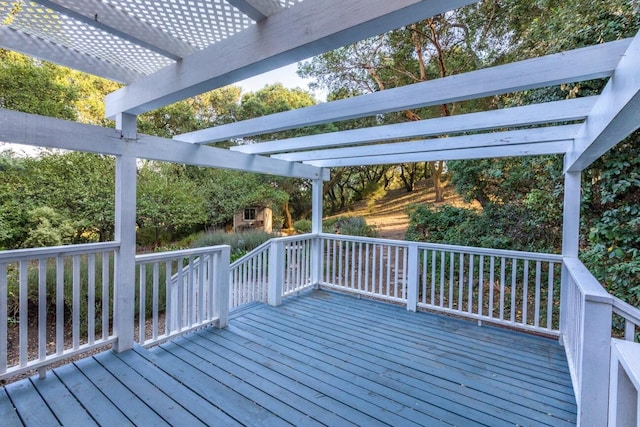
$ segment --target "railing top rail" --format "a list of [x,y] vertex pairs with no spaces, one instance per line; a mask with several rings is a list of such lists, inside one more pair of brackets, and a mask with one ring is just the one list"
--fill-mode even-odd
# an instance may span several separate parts
[[261,244],[241,257],[230,264],[230,269],[233,269],[244,262],[248,259],[268,249],[273,239],[271,239]]
[[585,297],[586,300],[597,302],[612,303],[613,298],[602,286],[578,258],[568,257],[564,257],[563,261],[569,274],[572,278],[581,292]]
[[635,324],[640,326],[640,309],[637,308],[623,301],[616,297],[612,297],[613,303],[613,309],[615,313],[621,316]]
[[414,244],[421,248],[468,254],[524,259],[539,261],[558,262],[562,261],[562,255],[518,251],[498,249],[482,248],[443,244],[406,241],[343,235],[339,235],[323,233],[319,236],[326,238],[339,239],[367,243],[372,243],[379,242],[393,246],[405,246]]
[[154,262],[182,257],[207,254],[224,250],[225,249],[230,249],[229,245],[219,245],[217,246],[213,246],[198,248],[180,250],[164,252],[136,255],[136,262],[137,264]]
[[41,258],[45,258],[63,255],[76,255],[101,252],[118,249],[120,246],[119,242],[103,242],[101,243],[95,243],[71,245],[65,245],[41,248],[34,248],[0,251],[0,262],[13,262]]
[[267,243],[275,241],[276,242],[286,242],[304,240],[311,239],[317,237],[317,235],[316,234],[308,233],[304,233],[306,234],[301,234],[289,236],[275,238],[270,240],[271,241],[265,242]]
[[315,238],[317,235],[308,233],[304,234],[297,235],[274,238],[270,239],[255,248],[237,260],[230,264],[230,270],[240,265],[248,259],[265,250],[274,242],[290,242],[295,241],[306,240],[310,238]]

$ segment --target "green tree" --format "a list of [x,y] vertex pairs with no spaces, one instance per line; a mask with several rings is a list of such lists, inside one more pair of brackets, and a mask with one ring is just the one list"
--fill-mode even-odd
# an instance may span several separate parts
[[184,178],[183,166],[146,161],[138,168],[138,184],[137,223],[141,230],[151,230],[151,242],[155,247],[164,241],[171,241],[186,229],[190,233],[195,225],[204,223],[206,219],[206,200],[201,190],[193,181]]
[[77,113],[73,104],[78,100],[78,91],[71,85],[59,78],[62,71],[62,67],[4,50],[0,50],[0,108],[2,108],[64,119],[73,120],[77,119]]

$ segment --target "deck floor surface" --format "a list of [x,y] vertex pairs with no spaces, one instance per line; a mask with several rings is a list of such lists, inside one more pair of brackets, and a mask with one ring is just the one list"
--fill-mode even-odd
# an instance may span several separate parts
[[285,300],[279,308],[254,303],[232,313],[229,326],[223,330],[207,328],[148,350],[140,347],[120,354],[109,351],[52,370],[43,381],[36,376],[0,388],[0,424],[4,426],[89,426],[93,425],[116,426],[231,426],[242,425],[265,426],[378,426],[444,426],[575,426],[576,406],[566,359],[558,341],[428,313],[409,313],[405,308],[325,291],[315,291]]

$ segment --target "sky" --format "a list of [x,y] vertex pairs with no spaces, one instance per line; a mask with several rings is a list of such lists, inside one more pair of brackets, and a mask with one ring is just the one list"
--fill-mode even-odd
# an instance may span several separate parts
[[[300,88],[304,90],[309,90],[308,84],[312,80],[300,78],[296,73],[297,65],[295,63],[236,83],[234,84],[243,88],[243,93],[254,92],[263,88],[267,84],[282,83],[284,87],[292,89],[295,88]],[[326,101],[326,94],[322,91],[312,91],[317,101],[322,102]]]

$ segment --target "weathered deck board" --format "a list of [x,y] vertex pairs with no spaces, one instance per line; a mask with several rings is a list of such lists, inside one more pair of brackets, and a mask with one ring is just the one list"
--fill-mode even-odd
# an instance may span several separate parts
[[479,327],[472,322],[425,313],[408,313],[404,308],[324,291],[316,291],[284,300],[281,307],[253,303],[232,313],[228,329],[208,328],[171,341],[150,350],[139,348],[120,354],[106,352],[53,370],[44,381],[34,377],[0,388],[0,415],[4,425],[187,425],[336,426],[415,425],[564,426],[575,425],[576,411],[566,360],[556,341],[492,327]]

